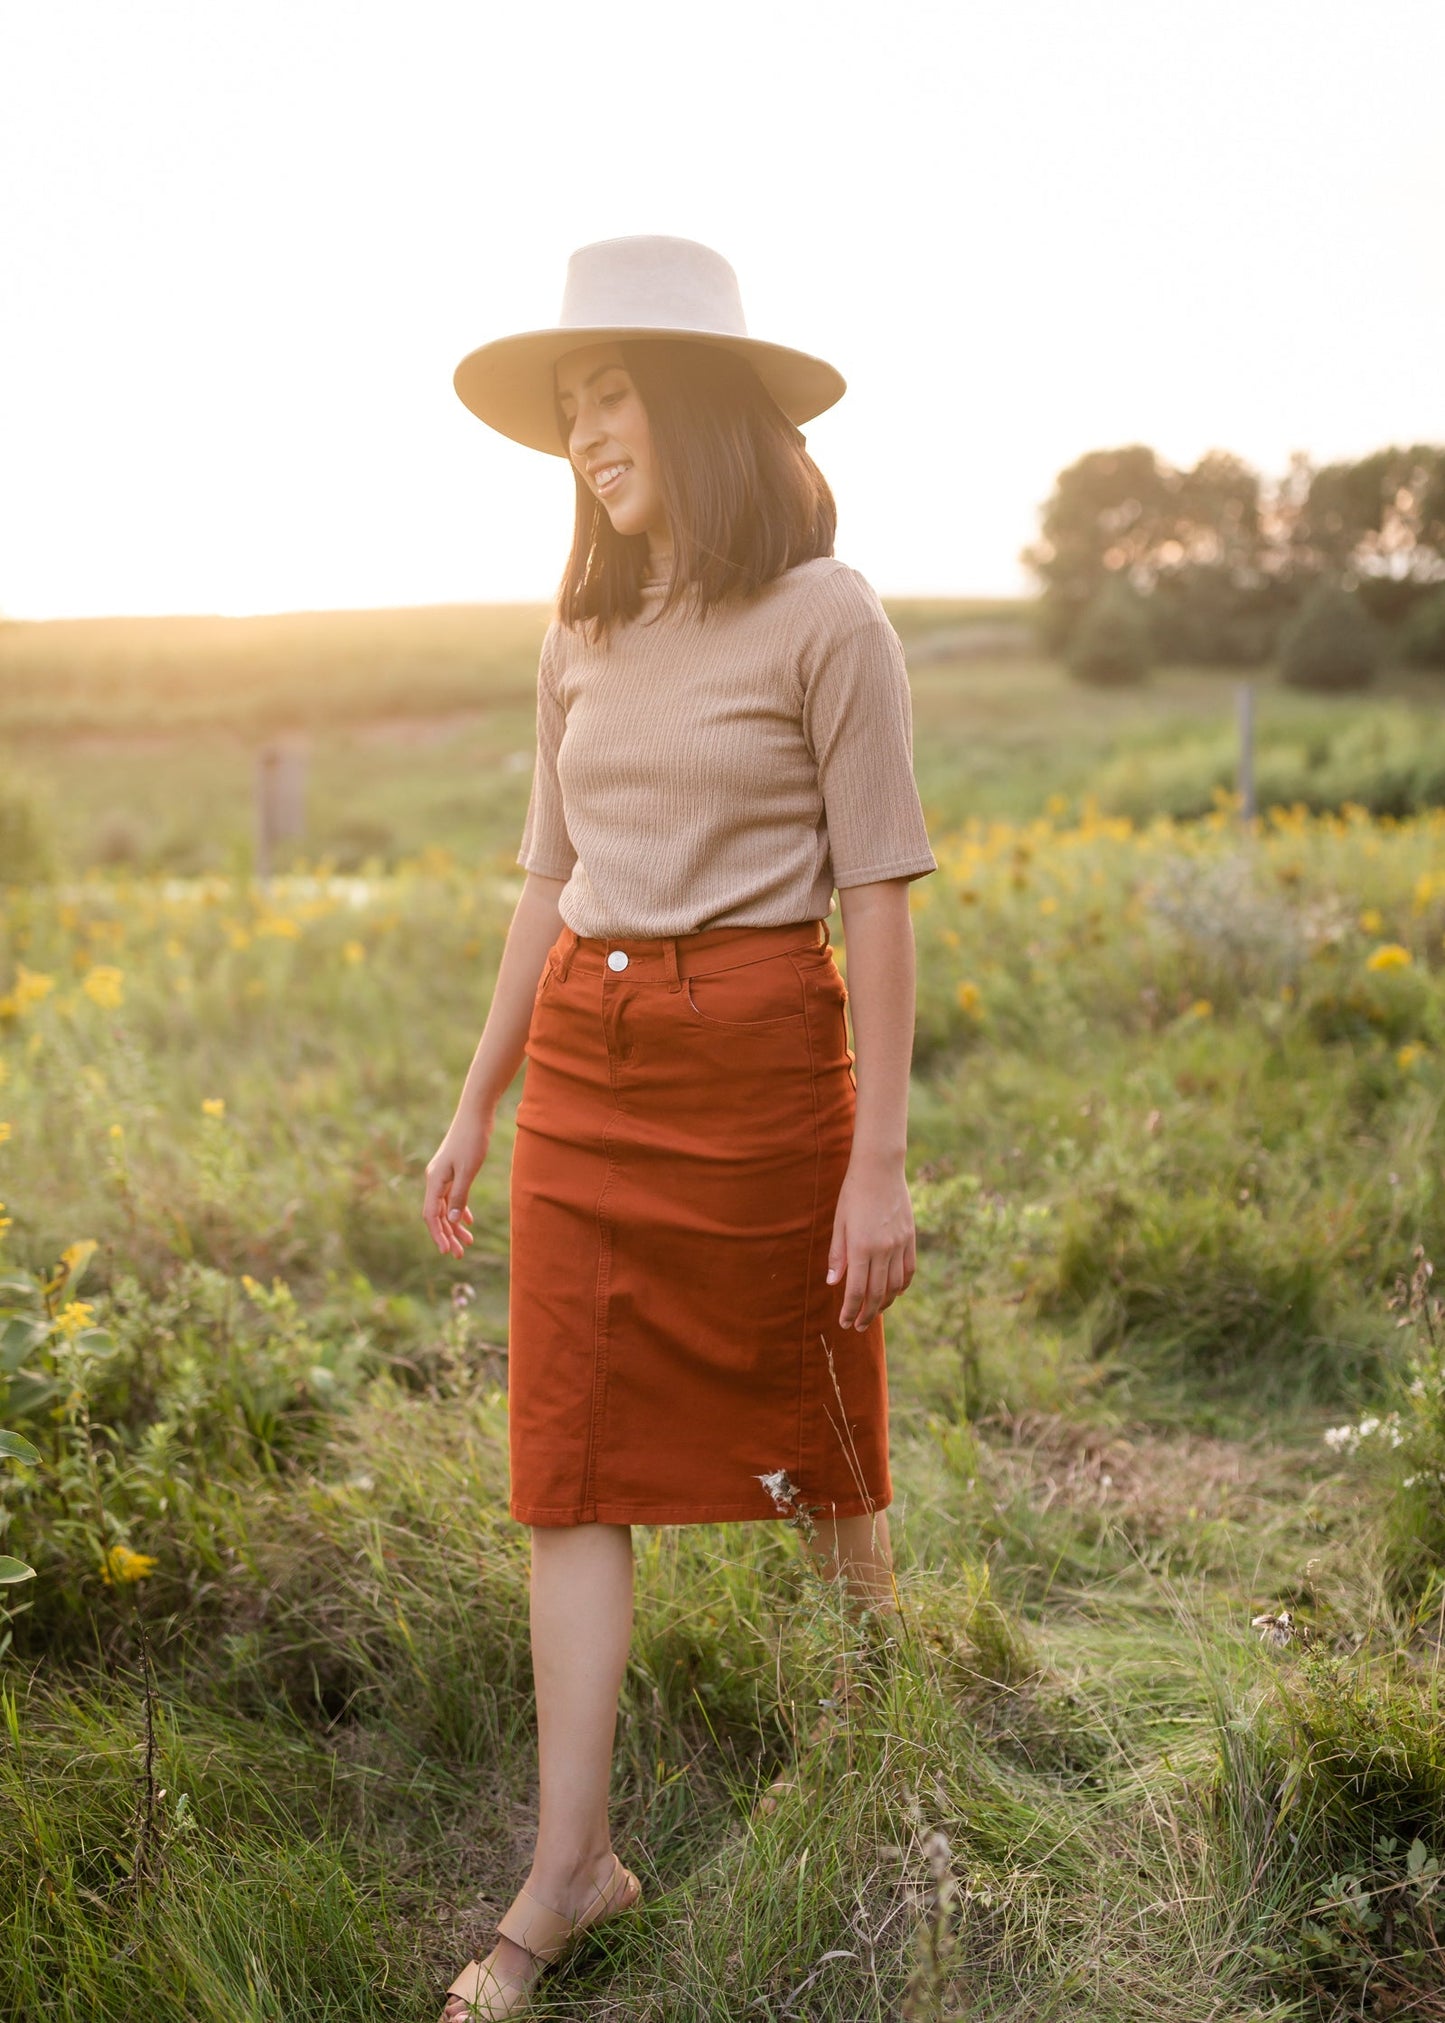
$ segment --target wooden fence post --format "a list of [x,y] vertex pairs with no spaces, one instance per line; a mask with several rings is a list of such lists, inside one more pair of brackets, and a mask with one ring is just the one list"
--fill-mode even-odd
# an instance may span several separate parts
[[1237,790],[1239,795],[1241,820],[1247,825],[1252,824],[1256,810],[1254,751],[1254,693],[1252,681],[1245,680],[1238,685],[1237,696],[1238,747]]

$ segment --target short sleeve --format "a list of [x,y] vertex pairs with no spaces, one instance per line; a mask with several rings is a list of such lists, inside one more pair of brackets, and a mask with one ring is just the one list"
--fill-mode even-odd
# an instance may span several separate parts
[[554,619],[546,632],[539,659],[537,699],[537,749],[529,799],[517,861],[524,868],[545,877],[568,878],[577,857],[566,824],[556,762],[566,720],[556,683],[555,649],[558,626]]
[[911,699],[902,644],[874,590],[857,571],[843,564],[822,578],[805,621],[797,656],[804,692],[803,729],[817,766],[836,889],[894,878],[916,878],[936,869],[912,767]]

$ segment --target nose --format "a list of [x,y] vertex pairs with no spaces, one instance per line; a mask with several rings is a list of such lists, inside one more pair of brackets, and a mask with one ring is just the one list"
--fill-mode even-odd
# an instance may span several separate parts
[[568,442],[569,453],[577,462],[584,462],[593,448],[599,444],[603,436],[599,421],[594,419],[584,411],[579,411],[571,426]]

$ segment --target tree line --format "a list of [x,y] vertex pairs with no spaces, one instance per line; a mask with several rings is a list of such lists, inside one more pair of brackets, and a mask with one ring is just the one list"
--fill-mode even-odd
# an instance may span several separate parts
[[1387,657],[1445,669],[1445,446],[1385,448],[1359,460],[1315,466],[1305,453],[1295,453],[1283,478],[1271,481],[1228,451],[1210,451],[1190,469],[1177,469],[1145,445],[1090,452],[1061,472],[1041,513],[1040,536],[1021,555],[1042,586],[1037,617],[1043,643],[1087,679],[1127,681],[1155,661],[1251,666],[1279,657],[1286,676],[1320,688],[1359,685]]

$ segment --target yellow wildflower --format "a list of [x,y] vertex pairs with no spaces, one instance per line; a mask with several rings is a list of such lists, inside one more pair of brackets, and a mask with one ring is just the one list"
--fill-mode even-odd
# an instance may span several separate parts
[[109,1136],[114,1140],[118,1140],[122,1138],[124,1134],[124,1126],[118,1122],[113,1122],[109,1127]]
[[977,985],[973,981],[965,980],[957,984],[956,993],[957,1003],[964,1012],[972,1016],[978,1016],[981,1011],[981,994]]
[[1041,898],[1039,904],[1039,911],[1044,914],[1052,914],[1057,910],[1058,902],[1056,896],[1048,895]]
[[360,940],[351,939],[344,944],[342,952],[344,961],[349,964],[358,964],[363,961],[366,953],[364,944]]
[[940,939],[949,948],[956,948],[960,946],[961,938],[958,932],[954,929],[945,927],[940,930]]
[[226,919],[223,925],[230,947],[235,950],[242,950],[249,946],[251,937],[248,931],[238,923]]
[[1398,943],[1384,943],[1372,951],[1365,964],[1369,971],[1382,971],[1410,966],[1412,959],[1410,951]]
[[12,1137],[12,1124],[8,1121],[0,1121],[0,1145],[6,1142]]
[[84,977],[82,988],[89,997],[103,1009],[112,1010],[117,1009],[123,1001],[124,992],[122,971],[111,965],[99,964],[91,968]]
[[1379,933],[1383,925],[1383,919],[1379,909],[1370,908],[1363,911],[1358,917],[1358,925],[1363,932],[1373,934]]
[[242,1283],[245,1290],[250,1296],[255,1297],[264,1293],[264,1289],[254,1277],[247,1273],[242,1273]]
[[34,1004],[41,1002],[55,988],[55,979],[50,975],[30,970],[22,963],[17,965],[16,980],[12,990],[0,1003],[0,1014],[20,1017]]
[[1398,1066],[1405,1071],[1411,1070],[1422,1057],[1425,1050],[1423,1046],[1417,1043],[1406,1043],[1397,1050],[1396,1059]]
[[82,1330],[92,1324],[94,1312],[93,1304],[83,1300],[68,1301],[55,1317],[53,1327],[71,1341]]
[[135,1552],[125,1545],[117,1545],[108,1549],[101,1564],[102,1579],[107,1586],[135,1584],[149,1576],[159,1564],[158,1558]]
[[202,1100],[201,1109],[206,1116],[218,1119],[224,1117],[226,1106],[223,1098],[214,1097]]
[[87,1263],[98,1247],[96,1239],[83,1239],[66,1246],[61,1253],[60,1261],[68,1275],[77,1276],[83,1271]]
[[1189,1008],[1187,1015],[1197,1019],[1206,1019],[1212,1016],[1214,1008],[1212,1003],[1209,999],[1201,997],[1193,1001]]
[[5,1204],[0,1201],[0,1236],[13,1225],[13,1218],[5,1214]]
[[276,938],[299,938],[301,930],[298,922],[292,917],[274,914],[259,919],[255,925],[256,936],[270,936]]

